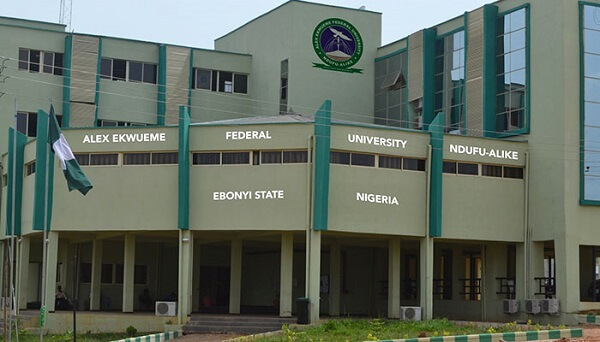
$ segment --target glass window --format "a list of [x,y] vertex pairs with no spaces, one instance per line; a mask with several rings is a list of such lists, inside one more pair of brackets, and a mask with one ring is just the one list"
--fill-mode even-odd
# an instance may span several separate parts
[[154,152],[156,153],[152,153],[151,159],[152,157],[151,163],[156,165],[159,164],[178,164],[178,152],[160,152],[162,153]]
[[392,56],[375,62],[375,94],[374,123],[384,125],[398,127],[408,127],[406,79],[405,77],[407,69],[407,55],[405,51]]
[[249,164],[250,162],[250,153],[248,152],[223,152],[222,155],[222,163],[223,165],[232,164]]
[[235,74],[234,77],[234,91],[235,93],[239,93],[246,94],[247,92],[247,85],[248,77],[247,75],[239,74]]
[[283,163],[304,163],[308,162],[308,152],[306,151],[284,151],[283,154]]
[[211,88],[211,72],[210,70],[202,69],[197,69],[196,72],[196,88],[210,90]]
[[339,152],[333,151],[331,152],[330,153],[330,163],[335,164],[351,165],[350,164],[350,153],[344,152]]
[[123,165],[146,165],[150,164],[150,153],[124,153],[123,156]]
[[404,170],[425,171],[425,160],[419,159],[407,158],[403,158],[403,168]]
[[99,166],[112,165],[117,165],[118,163],[118,154],[114,153],[116,154],[91,154],[90,157],[90,161],[89,165]]
[[29,50],[27,49],[20,48],[19,51],[19,65],[18,63],[19,70],[27,70],[29,69],[28,64],[29,66]]
[[113,80],[124,81],[126,80],[127,61],[118,59],[113,59],[112,62],[112,78]]
[[140,62],[129,62],[129,68],[128,73],[129,71],[129,76],[128,80],[134,82],[141,82],[142,80],[142,76],[143,64]]
[[280,151],[265,151],[261,152],[261,160],[262,164],[281,164],[282,162],[282,152]]
[[36,137],[37,135],[37,113],[31,112],[33,113],[28,113],[27,135],[27,136],[32,137]]
[[40,64],[41,52],[38,50],[29,50],[29,63],[30,61],[29,67],[29,71],[32,72],[39,72],[40,70]]
[[288,90],[288,69],[289,71],[288,64],[288,59],[286,59],[281,61],[280,66],[280,114],[284,114],[288,112],[287,106]]
[[90,159],[89,154],[74,154],[75,157],[77,161],[80,166],[85,166],[89,165],[89,161]]
[[464,56],[465,54],[464,41],[465,30],[460,31],[443,37],[436,40],[435,45],[436,54],[434,68],[434,112],[444,112],[446,115],[446,132],[460,133],[465,131],[465,79]]
[[504,178],[506,178],[523,179],[524,175],[524,169],[519,167],[511,167],[505,166],[504,169]]
[[112,77],[112,59],[105,58],[101,58],[101,66],[100,77],[102,78],[111,79]]
[[456,162],[444,161],[443,164],[443,173],[456,174],[457,170],[457,164]]
[[483,166],[482,164],[482,176],[495,177],[502,177],[502,166],[494,165],[488,165],[484,164]]
[[54,59],[54,54],[50,52],[44,52],[43,55],[43,73],[47,73],[51,74],[53,73]]
[[374,167],[375,165],[375,155],[368,154],[352,153],[351,156],[351,163],[352,165],[365,166],[369,166]]
[[143,66],[143,82],[146,83],[156,84],[157,82],[157,65],[155,64],[144,63]]
[[458,163],[458,174],[469,175],[478,175],[478,168],[479,164],[465,163]]
[[220,165],[221,161],[221,154],[217,152],[211,152],[207,153],[194,153],[193,156],[193,165]]
[[28,113],[21,112],[17,112],[17,131],[25,135],[27,135],[27,127]]
[[402,158],[400,157],[384,156],[379,156],[379,167],[382,168],[401,169],[402,167]]
[[230,72],[219,71],[219,92],[226,92],[231,93],[232,91],[233,74]]

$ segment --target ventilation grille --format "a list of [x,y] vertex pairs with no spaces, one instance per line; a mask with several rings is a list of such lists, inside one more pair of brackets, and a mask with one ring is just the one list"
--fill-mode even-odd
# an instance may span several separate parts
[[466,68],[466,105],[467,135],[472,136],[482,136],[483,124],[483,57],[484,53],[483,38],[484,31],[483,28],[483,8],[479,9],[469,13],[467,27],[467,45]]
[[187,107],[188,101],[188,95],[190,68],[189,69],[190,59],[190,50],[186,48],[167,46],[166,95],[166,113],[165,124],[178,124],[179,114],[179,106],[183,105]]
[[99,39],[96,37],[73,35],[72,46],[71,85],[71,96],[70,100],[76,102],[95,103],[96,78],[98,61],[98,55]]

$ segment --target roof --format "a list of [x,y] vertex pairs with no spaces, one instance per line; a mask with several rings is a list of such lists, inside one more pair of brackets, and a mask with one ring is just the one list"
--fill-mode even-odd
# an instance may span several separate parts
[[314,122],[314,118],[295,114],[290,114],[286,115],[266,116],[249,117],[234,119],[215,121],[206,122],[200,123],[193,123],[192,126],[200,126],[223,125],[238,125],[261,124],[268,124],[291,123],[310,123]]

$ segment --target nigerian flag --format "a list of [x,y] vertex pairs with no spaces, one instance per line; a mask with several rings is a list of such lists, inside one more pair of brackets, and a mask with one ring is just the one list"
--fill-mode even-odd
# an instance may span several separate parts
[[53,106],[51,106],[50,113],[48,141],[51,146],[54,153],[60,160],[63,172],[67,181],[69,191],[76,190],[80,191],[84,195],[92,188],[92,184],[83,172],[74,156],[70,147],[60,129],[57,119],[56,119]]

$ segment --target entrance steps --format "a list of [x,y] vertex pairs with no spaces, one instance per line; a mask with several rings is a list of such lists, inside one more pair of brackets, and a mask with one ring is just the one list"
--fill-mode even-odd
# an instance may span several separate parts
[[209,314],[192,314],[190,320],[183,328],[184,334],[205,333],[229,333],[252,334],[281,330],[283,323],[288,325],[296,323],[296,318],[282,318],[274,316],[246,315],[231,315]]

